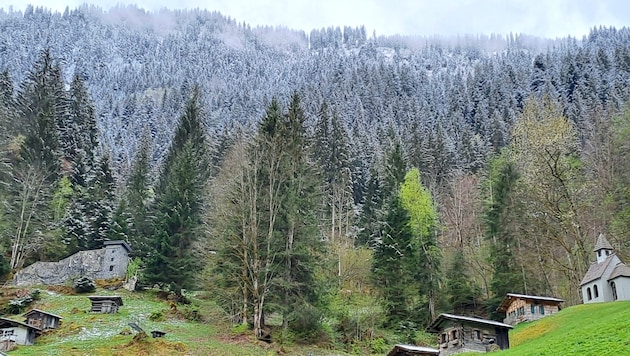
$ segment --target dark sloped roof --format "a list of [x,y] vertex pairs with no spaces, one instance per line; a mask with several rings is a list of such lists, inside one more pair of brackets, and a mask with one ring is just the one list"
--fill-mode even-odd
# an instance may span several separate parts
[[559,298],[542,296],[525,295],[523,294],[508,293],[501,303],[497,309],[497,311],[501,312],[505,312],[511,303],[515,300],[521,299],[542,302],[547,302],[560,303],[565,301]]
[[501,328],[512,329],[513,326],[503,323],[491,320],[462,316],[450,314],[442,313],[427,327],[426,331],[435,333],[439,332],[443,329],[442,324],[447,321],[457,321],[475,324],[488,326],[492,326]]
[[123,304],[122,298],[119,296],[88,296],[88,298],[92,301],[99,301],[110,300],[114,301],[120,306],[124,305]]
[[630,277],[630,267],[629,267],[623,263],[620,263],[616,265],[611,274],[608,278],[609,281],[615,278],[620,277]]
[[27,317],[32,314],[39,313],[41,313],[55,317],[59,319],[62,319],[62,317],[49,312],[44,311],[39,309],[33,309],[23,314],[23,316]]
[[103,244],[104,246],[113,245],[121,245],[128,251],[126,252],[131,252],[132,250],[130,246],[126,241],[122,240],[107,240],[109,241],[104,241]]
[[415,355],[439,355],[439,350],[433,348],[420,346],[400,344],[397,344],[388,354],[387,356],[396,355],[403,352],[408,354]]
[[594,249],[595,252],[602,249],[613,250],[613,247],[605,237],[604,234],[599,233],[601,234],[599,235],[596,243]]
[[2,317],[0,317],[0,328],[13,327],[20,326],[28,329],[32,329],[37,331],[41,331],[41,329],[18,321]]
[[607,257],[602,263],[592,263],[589,268],[589,269],[582,280],[580,286],[595,280],[601,278],[604,272],[608,267],[614,258],[614,254]]

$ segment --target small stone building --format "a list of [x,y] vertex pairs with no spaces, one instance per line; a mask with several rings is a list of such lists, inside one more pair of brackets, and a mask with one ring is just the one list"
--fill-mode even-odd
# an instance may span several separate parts
[[630,300],[630,268],[614,253],[612,245],[608,242],[604,235],[600,234],[594,248],[596,256],[596,262],[591,264],[581,283],[582,298],[584,303],[607,302],[618,300]]
[[24,314],[26,324],[37,328],[42,330],[55,329],[61,325],[61,321],[62,317],[48,312],[37,309],[32,309],[32,310]]
[[411,345],[397,344],[386,356],[432,356],[439,355],[439,350],[432,348],[428,347]]
[[539,319],[557,312],[561,309],[560,305],[564,300],[557,298],[508,293],[497,309],[498,312],[506,313],[504,323],[514,325],[524,321],[531,321]]
[[0,351],[7,351],[13,349],[17,345],[33,345],[37,336],[41,333],[41,329],[15,320],[0,317]]
[[73,279],[85,276],[91,279],[104,279],[125,278],[128,264],[129,265],[131,248],[127,242],[119,240],[114,241],[105,241],[102,249],[94,250],[80,251],[58,262],[37,262],[20,270],[15,274],[13,282],[16,286],[49,285],[63,285]]
[[117,313],[120,306],[123,306],[123,302],[121,296],[89,296],[91,303],[91,312],[102,313]]
[[448,314],[440,314],[427,328],[428,332],[438,334],[440,356],[449,355],[464,352],[487,352],[494,351],[499,349],[504,350],[509,348],[509,331],[514,326],[495,321],[471,317]]

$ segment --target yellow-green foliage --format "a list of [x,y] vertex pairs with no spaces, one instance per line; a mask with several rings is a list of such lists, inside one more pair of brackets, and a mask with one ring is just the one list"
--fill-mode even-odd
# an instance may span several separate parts
[[413,167],[406,175],[404,181],[401,186],[400,197],[403,208],[409,213],[409,223],[412,229],[417,236],[428,236],[434,227],[437,218],[437,214],[429,192],[421,183],[419,170]]

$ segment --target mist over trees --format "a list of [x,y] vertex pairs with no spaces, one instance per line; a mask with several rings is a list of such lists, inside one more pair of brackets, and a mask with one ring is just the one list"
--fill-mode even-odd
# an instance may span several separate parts
[[0,200],[5,208],[0,216],[0,272],[14,270],[39,260],[57,260],[79,250],[98,248],[108,239],[128,240],[143,265],[143,282],[173,291],[184,300],[182,289],[209,289],[234,324],[250,325],[257,338],[270,334],[269,316],[279,315],[279,331],[305,342],[334,338],[344,345],[375,340],[375,330],[394,330],[413,340],[437,312],[447,312],[494,317],[497,305],[507,292],[558,296],[573,304],[580,303],[579,283],[593,257],[591,251],[596,237],[603,232],[622,256],[630,255],[627,150],[630,123],[630,28],[595,28],[582,39],[545,40],[519,34],[438,38],[369,36],[363,27],[314,29],[311,33],[243,24],[217,13],[199,10],[149,12],[133,7],[118,6],[107,12],[89,5],[59,13],[29,6],[24,13],[0,10]]

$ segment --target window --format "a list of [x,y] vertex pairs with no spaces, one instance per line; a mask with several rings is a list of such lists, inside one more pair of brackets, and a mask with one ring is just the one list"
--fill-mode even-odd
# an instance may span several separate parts
[[590,287],[588,287],[587,290],[587,300],[592,300],[592,296]]
[[481,340],[481,331],[479,330],[474,330],[474,339]]
[[110,252],[115,253],[115,251],[113,250]]
[[457,338],[457,330],[453,330],[451,333],[451,338],[452,340],[456,340]]
[[114,267],[115,266],[111,265],[109,267],[109,271],[113,271]]
[[535,314],[535,309],[536,309],[534,304],[531,304],[531,314]]
[[109,260],[114,261],[114,257],[113,257]]
[[10,330],[4,330],[3,336],[10,336],[14,335],[14,330],[12,329],[8,329]]
[[521,315],[525,315],[525,310],[524,306],[523,306],[519,308],[519,312],[518,315],[523,316]]
[[617,300],[618,298],[617,293],[616,286],[614,281],[613,280],[610,284],[612,292],[612,296],[613,300]]
[[545,314],[544,305],[540,304],[542,305],[539,305],[539,312],[542,316],[543,315]]
[[598,253],[598,257],[601,257],[601,250],[598,250],[597,253]]
[[448,338],[447,339],[447,335],[446,333],[442,333],[441,336],[441,343],[446,343]]
[[598,298],[599,297],[598,292],[598,288],[596,284],[593,286],[594,298]]

